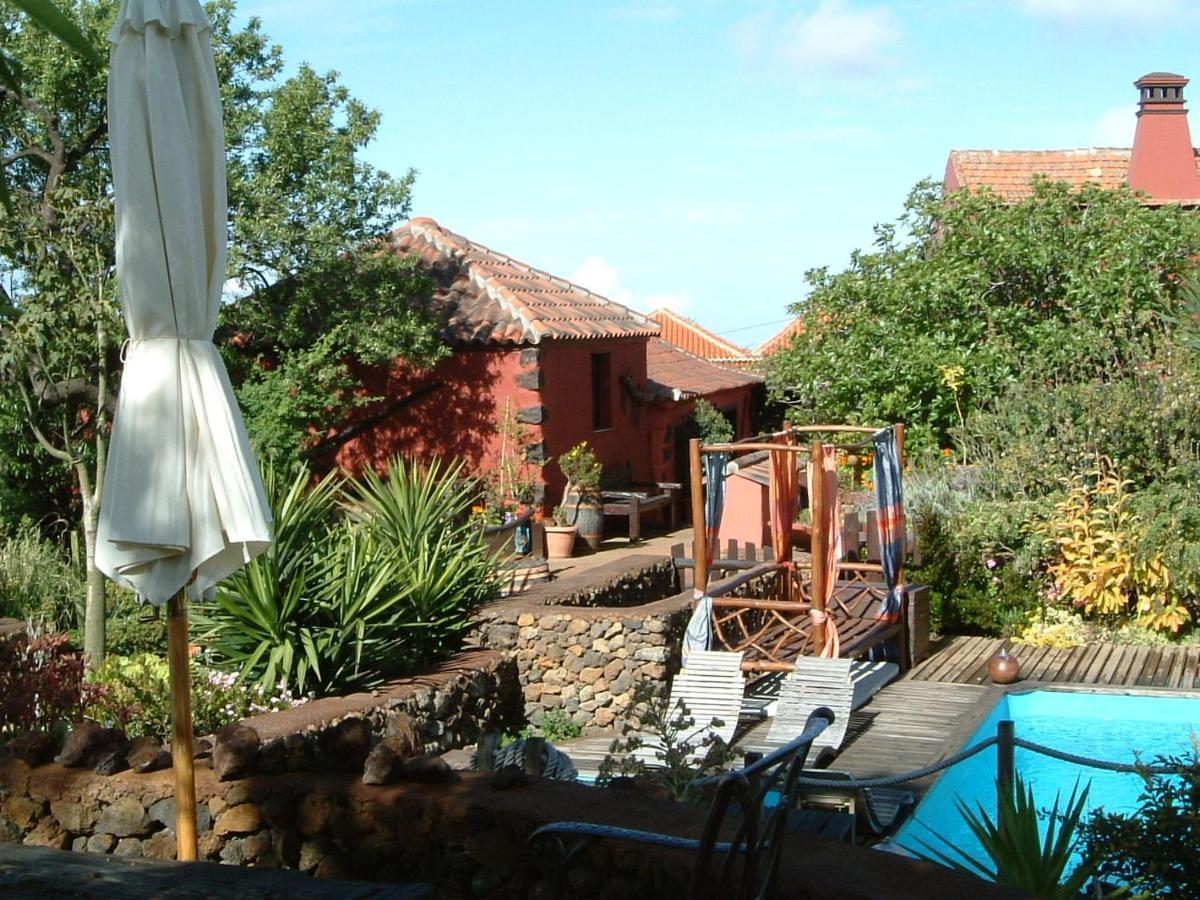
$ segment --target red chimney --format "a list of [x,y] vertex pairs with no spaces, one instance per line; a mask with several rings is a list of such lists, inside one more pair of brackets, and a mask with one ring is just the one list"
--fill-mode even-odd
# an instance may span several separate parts
[[1143,191],[1158,200],[1200,200],[1200,176],[1190,135],[1182,89],[1189,80],[1177,74],[1156,72],[1144,76],[1134,83],[1140,93],[1138,117],[1127,181],[1132,189]]

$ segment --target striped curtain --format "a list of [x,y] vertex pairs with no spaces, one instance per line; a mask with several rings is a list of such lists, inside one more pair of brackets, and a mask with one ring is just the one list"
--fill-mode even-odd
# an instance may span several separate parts
[[[730,456],[726,451],[702,454],[706,483],[704,510],[704,526],[708,565],[710,569],[719,541],[719,529],[724,507],[726,468]],[[709,650],[712,642],[712,598],[705,592],[695,594],[696,606],[685,630],[682,653],[685,660],[691,650]]]
[[901,581],[906,550],[905,541],[906,524],[903,500],[902,467],[894,428],[888,427],[876,433],[873,439],[875,447],[874,474],[876,501],[876,518],[880,542],[881,562],[888,591],[887,597],[877,617],[897,622],[901,614],[903,586]]
[[[810,460],[807,471],[810,502],[819,490],[824,500],[821,527],[825,542],[824,594],[820,610],[816,609],[817,597],[811,598],[815,607],[811,611],[814,627],[824,626],[823,656],[837,658],[840,652],[840,643],[835,618],[828,612],[837,583],[838,568],[844,552],[842,536],[842,514],[837,479],[837,448],[833,445],[825,445],[823,449],[823,457],[820,461]],[[816,522],[814,522],[814,541],[816,536]]]

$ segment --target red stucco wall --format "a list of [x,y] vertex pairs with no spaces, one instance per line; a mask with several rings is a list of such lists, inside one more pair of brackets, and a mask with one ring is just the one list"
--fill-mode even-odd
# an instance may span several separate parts
[[[469,468],[478,472],[493,469],[498,462],[500,441],[496,426],[508,399],[515,411],[542,403],[538,392],[517,387],[516,375],[535,366],[522,366],[520,348],[489,350],[458,350],[430,371],[415,371],[400,363],[390,371],[372,370],[363,375],[370,392],[386,399],[359,411],[357,419],[378,411],[380,407],[436,380],[443,385],[341,448],[333,461],[345,471],[355,472],[370,464],[381,472],[394,454],[421,459],[458,457],[466,460]],[[541,441],[540,427],[528,424],[525,428],[531,441]]]
[[[622,385],[620,376],[626,376],[632,384],[640,388],[646,382],[646,339],[642,339],[586,342],[554,341],[541,344],[541,362],[544,384],[542,398],[549,415],[543,426],[547,457],[553,460],[582,440],[587,440],[612,478],[622,470],[629,471],[632,481],[651,481],[649,419],[646,407],[634,399]],[[591,372],[592,355],[596,353],[609,353],[611,362],[611,428],[597,432],[593,427]],[[555,461],[543,470],[548,484],[547,501],[552,506],[560,501],[564,480]]]

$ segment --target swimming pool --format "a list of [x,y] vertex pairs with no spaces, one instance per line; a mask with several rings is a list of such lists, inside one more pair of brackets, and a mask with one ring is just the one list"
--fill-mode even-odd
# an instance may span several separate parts
[[[1200,697],[1053,690],[1006,694],[963,747],[969,746],[996,734],[998,721],[1013,719],[1017,737],[1049,747],[1110,762],[1133,763],[1136,751],[1147,764],[1160,755],[1184,756],[1191,751],[1193,734],[1200,733]],[[946,849],[932,834],[936,833],[973,856],[987,858],[955,806],[956,797],[963,797],[973,808],[977,800],[995,817],[996,747],[991,747],[946,771],[892,840],[911,851],[923,851],[922,839],[939,849]],[[1016,749],[1016,769],[1033,788],[1038,808],[1050,808],[1057,790],[1065,803],[1078,778],[1081,785],[1091,784],[1087,807],[1129,812],[1135,809],[1144,783],[1137,775],[1081,767],[1020,748]]]

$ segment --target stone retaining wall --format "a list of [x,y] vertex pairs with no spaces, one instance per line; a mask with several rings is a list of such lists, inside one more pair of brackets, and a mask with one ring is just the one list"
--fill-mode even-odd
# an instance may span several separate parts
[[320,759],[322,735],[347,718],[366,719],[375,735],[388,734],[390,723],[402,716],[415,726],[428,753],[437,754],[476,743],[483,732],[516,732],[523,724],[521,691],[515,661],[502,652],[478,650],[457,655],[431,671],[394,682],[377,691],[319,699],[288,710],[269,713],[245,720],[258,734],[262,742],[259,771],[278,771],[286,767],[283,757]]
[[[549,821],[572,819],[699,837],[706,811],[634,790],[607,790],[538,779],[501,783],[498,776],[461,774],[449,784],[364,785],[354,773],[289,773],[220,784],[210,769],[196,770],[200,858],[235,865],[296,868],[321,878],[430,883],[436,897],[453,900],[564,896],[605,900],[659,900],[685,896],[693,854],[647,845],[604,842],[575,857],[567,870],[559,873],[551,848],[527,843],[532,830]],[[37,846],[158,859],[173,858],[175,845],[171,771],[105,777],[52,764],[31,769],[19,760],[0,761],[0,840]],[[786,834],[777,897],[879,900],[1016,897],[1015,893],[939,867],[795,832]],[[558,877],[565,879],[562,893],[552,889]]]
[[524,700],[524,718],[538,725],[549,710],[562,710],[573,722],[588,732],[614,732],[618,726],[636,730],[640,725],[634,706],[634,689],[641,683],[652,682],[656,690],[663,690],[679,664],[682,636],[692,610],[690,593],[635,607],[577,607],[533,605],[516,600],[494,605],[482,611],[472,639],[481,646],[513,655]]

